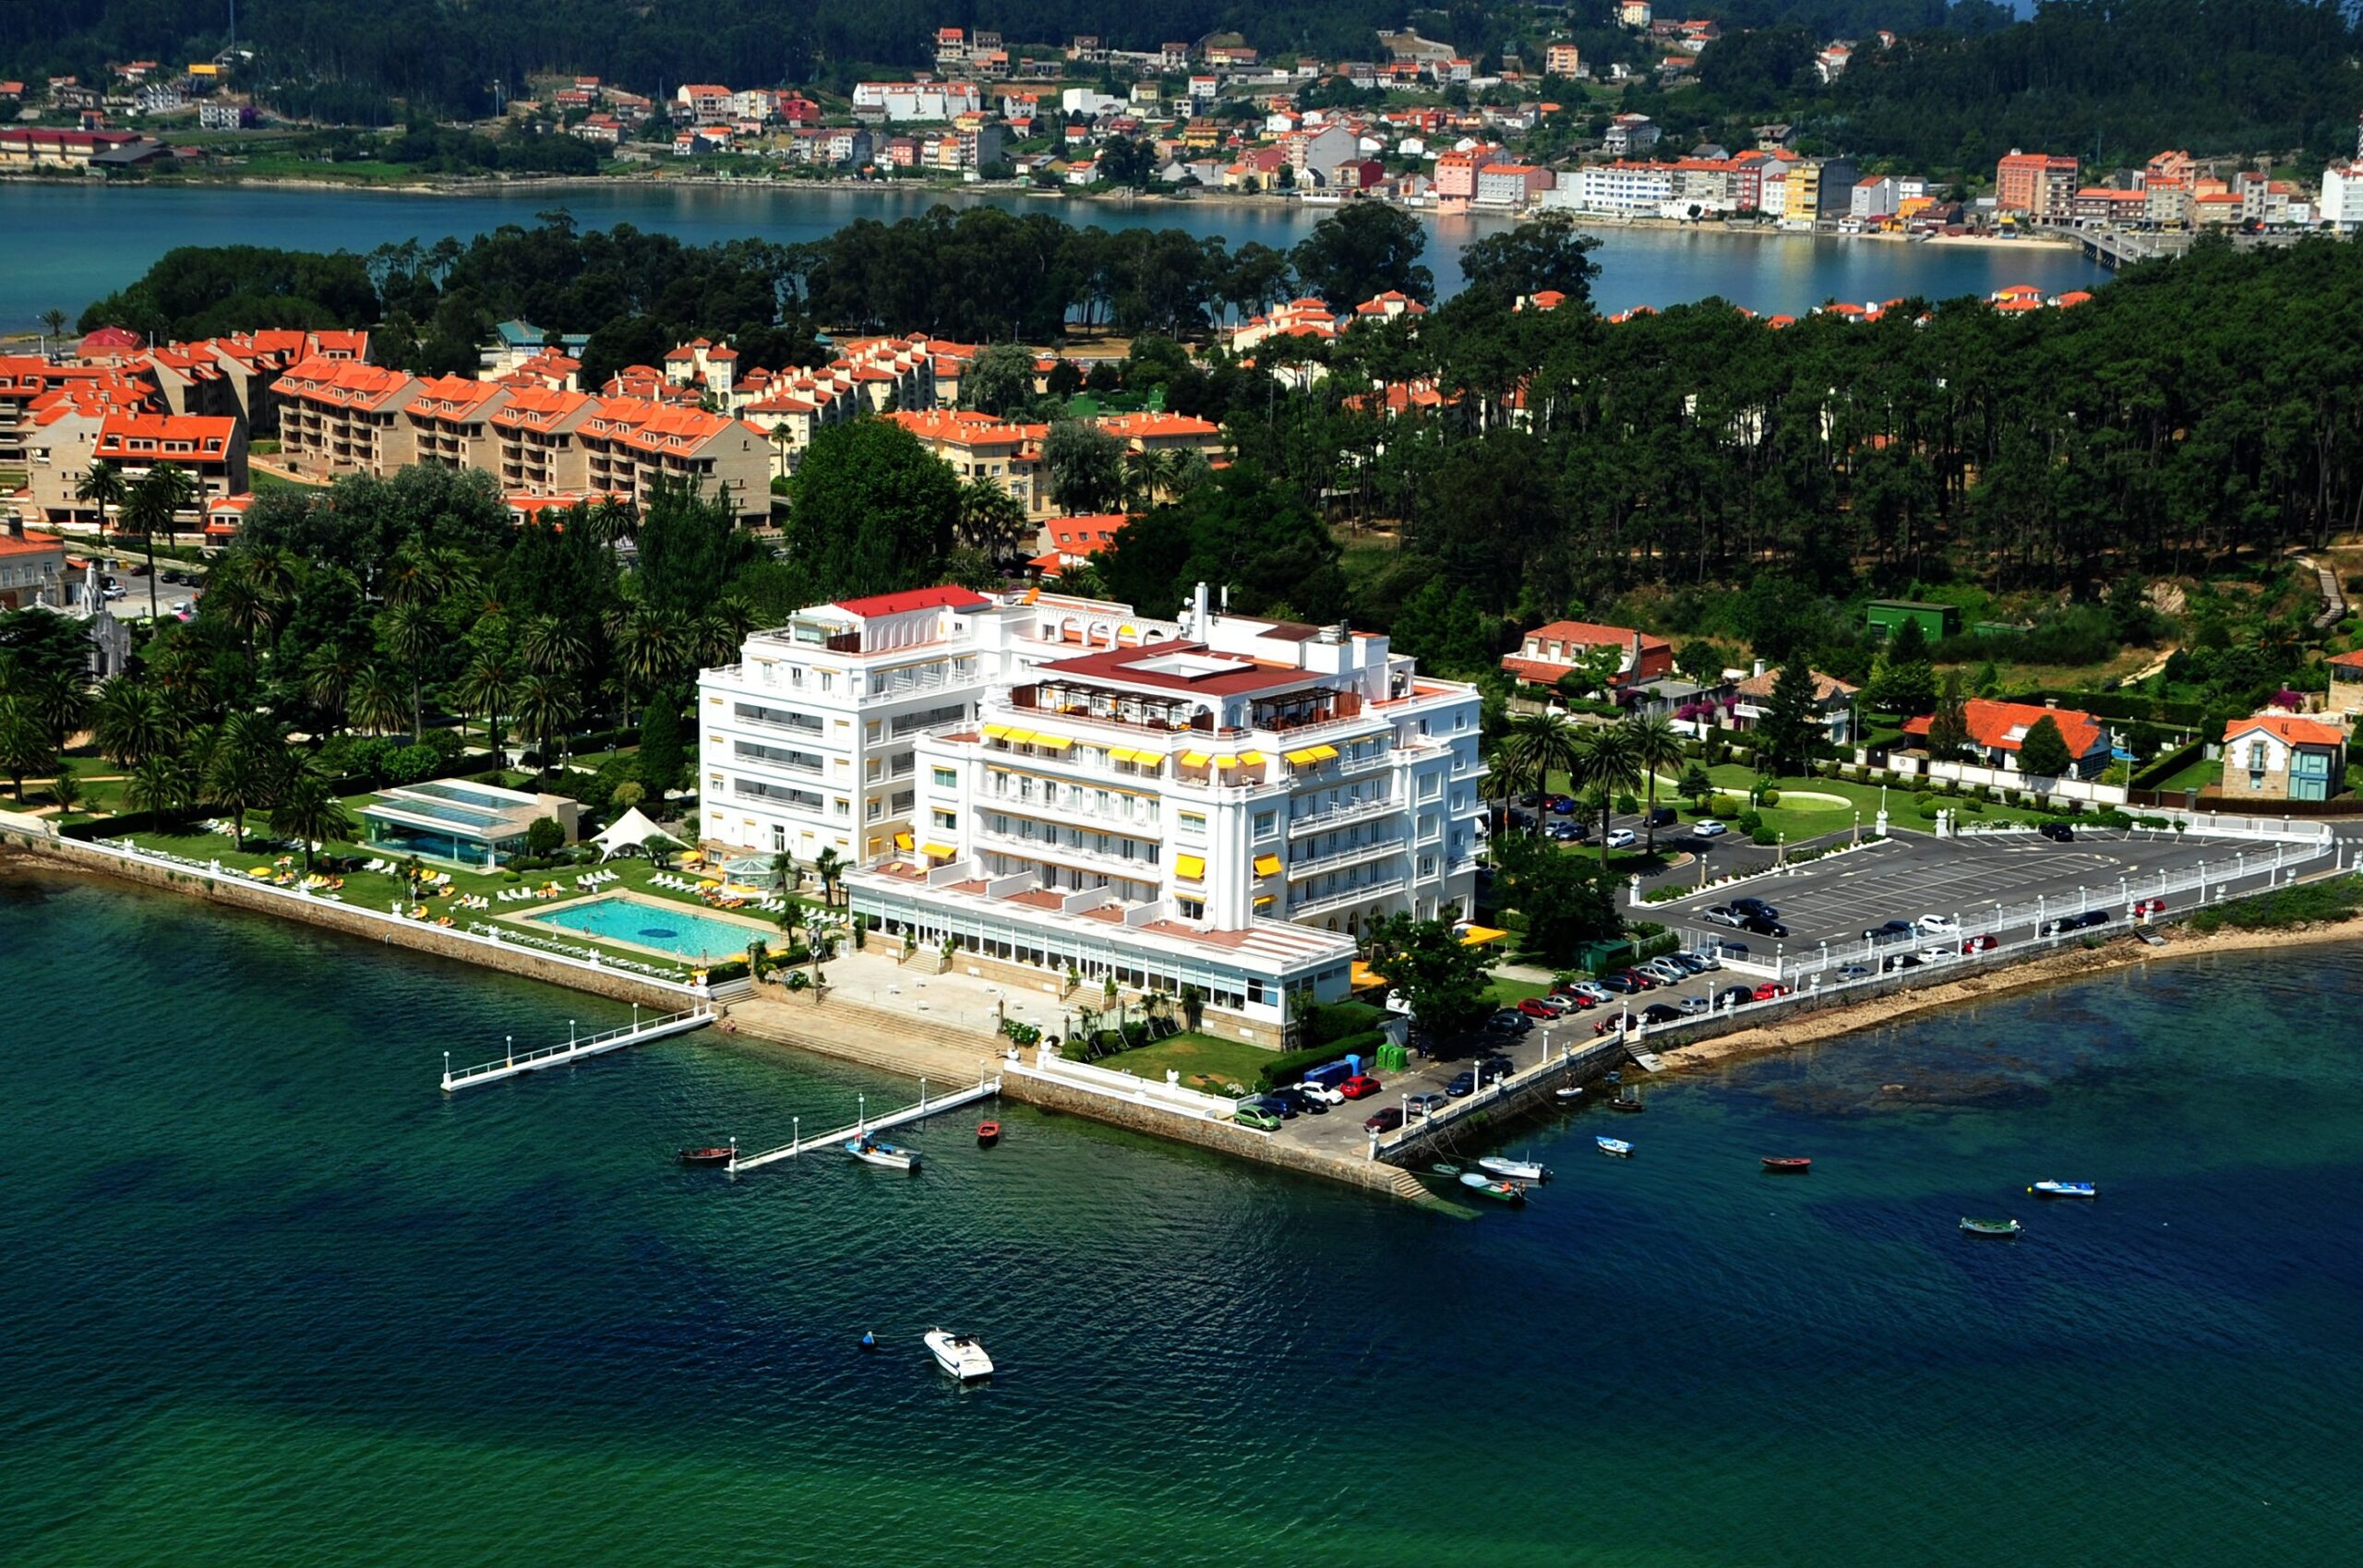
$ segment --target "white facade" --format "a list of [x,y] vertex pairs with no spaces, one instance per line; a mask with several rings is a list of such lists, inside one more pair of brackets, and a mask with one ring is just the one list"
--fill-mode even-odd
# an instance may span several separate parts
[[1422,679],[1383,637],[1219,614],[1199,602],[1179,623],[1143,619],[1122,606],[1050,596],[990,598],[949,588],[805,610],[786,628],[750,637],[741,664],[702,677],[704,838],[722,846],[811,857],[827,846],[861,867],[846,878],[854,909],[932,942],[947,936],[989,960],[1024,966],[1115,975],[1135,986],[1198,985],[1214,1005],[1264,1027],[1278,1023],[1284,988],[1328,1000],[1346,993],[1353,935],[1397,911],[1431,918],[1470,907],[1483,829],[1478,694],[1471,687]]
[[1554,188],[1543,194],[1541,205],[1589,212],[1656,217],[1673,197],[1673,170],[1665,165],[1620,162],[1589,165],[1558,174]]
[[2334,163],[2325,168],[2316,216],[2320,221],[2341,233],[2352,233],[2363,228],[2363,168],[2342,163]]

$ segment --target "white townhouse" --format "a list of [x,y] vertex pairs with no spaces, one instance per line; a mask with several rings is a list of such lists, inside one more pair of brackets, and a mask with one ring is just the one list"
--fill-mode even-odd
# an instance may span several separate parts
[[1347,995],[1355,935],[1391,913],[1444,916],[1470,907],[1483,829],[1478,692],[1422,676],[1380,636],[1216,612],[1202,588],[1179,622],[1146,620],[1122,605],[1038,594],[987,596],[948,588],[816,607],[748,640],[741,664],[702,676],[704,836],[718,846],[814,855],[826,844],[860,865],[845,879],[854,910],[932,945],[950,938],[970,964],[1031,984],[1074,973],[1145,988],[1199,987],[1219,1028],[1257,1039],[1278,1038],[1287,990],[1328,1001]]

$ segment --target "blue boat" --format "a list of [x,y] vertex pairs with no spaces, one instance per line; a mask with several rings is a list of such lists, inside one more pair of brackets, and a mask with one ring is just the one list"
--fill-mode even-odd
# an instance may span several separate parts
[[2093,1199],[2097,1196],[2096,1185],[2088,1181],[2071,1181],[2044,1180],[2035,1184],[2028,1190],[2033,1194],[2048,1198]]
[[1628,1158],[1633,1155],[1633,1144],[1625,1141],[1605,1136],[1597,1136],[1595,1142],[1602,1153],[1611,1156]]

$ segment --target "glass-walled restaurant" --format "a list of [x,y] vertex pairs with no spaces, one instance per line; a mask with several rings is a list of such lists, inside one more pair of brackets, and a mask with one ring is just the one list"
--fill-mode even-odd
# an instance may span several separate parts
[[574,840],[578,808],[573,801],[461,781],[438,780],[386,790],[360,811],[366,845],[390,854],[479,870],[492,870],[524,851],[528,829],[536,819],[556,818],[570,843]]

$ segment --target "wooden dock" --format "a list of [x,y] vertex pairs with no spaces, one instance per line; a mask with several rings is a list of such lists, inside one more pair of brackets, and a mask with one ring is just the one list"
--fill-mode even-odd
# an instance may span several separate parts
[[565,1043],[519,1054],[510,1049],[503,1058],[455,1071],[450,1067],[448,1050],[440,1087],[447,1093],[565,1065],[649,1040],[703,1027],[718,1016],[708,1003],[654,1019],[635,1019],[632,1024],[587,1037],[574,1036]]
[[727,1168],[733,1174],[798,1156],[805,1147],[822,1149],[835,1146],[859,1134],[874,1132],[917,1121],[932,1115],[998,1095],[1002,1085],[997,1076],[954,1092],[930,1098],[925,1079],[920,1080],[920,1097],[915,1104],[872,1117],[864,1112],[855,1123],[805,1139],[798,1129],[789,1143],[756,1155],[734,1155]]

